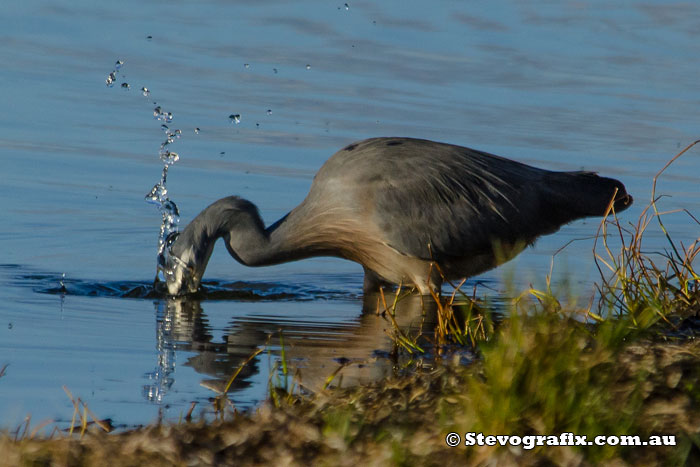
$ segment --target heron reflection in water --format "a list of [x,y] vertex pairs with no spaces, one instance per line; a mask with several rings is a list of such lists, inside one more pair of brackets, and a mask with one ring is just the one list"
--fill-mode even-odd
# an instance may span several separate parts
[[440,287],[443,280],[467,277],[484,272],[515,256],[539,236],[555,232],[564,224],[583,217],[604,215],[611,204],[618,213],[633,204],[622,182],[587,172],[556,172],[540,169],[473,149],[425,140],[393,137],[370,139],[351,144],[337,152],[320,168],[304,201],[280,220],[266,228],[255,205],[244,199],[232,196],[218,200],[202,211],[173,242],[165,260],[167,289],[173,295],[197,292],[217,238],[223,238],[230,255],[246,266],[265,266],[316,256],[335,256],[357,262],[364,267],[364,292],[369,293],[386,284],[413,284],[423,295]]
[[[234,316],[223,328],[221,338],[215,338],[220,333],[213,330],[203,306],[208,303],[189,297],[170,298],[156,302],[156,339],[158,351],[158,361],[154,370],[146,375],[151,380],[143,389],[144,396],[150,401],[161,403],[175,382],[177,365],[181,364],[191,368],[203,377],[200,382],[201,386],[221,394],[230,377],[248,358],[255,350],[268,343],[267,350],[274,358],[281,359],[278,337],[280,333],[284,336],[284,349],[286,361],[300,386],[311,392],[317,392],[326,385],[330,375],[339,370],[330,385],[347,387],[379,380],[391,375],[395,368],[397,354],[397,342],[391,338],[395,331],[417,338],[421,335],[430,336],[437,320],[435,303],[421,300],[422,296],[407,294],[397,303],[393,319],[368,309],[356,317],[338,322],[321,323],[286,319],[284,311],[276,318],[273,311],[281,302],[257,303],[256,309],[266,305],[264,316]],[[250,386],[260,372],[265,371],[259,360],[265,356],[246,362],[230,390],[235,392]],[[376,306],[378,296],[370,294],[364,297],[364,301]],[[188,356],[184,363],[177,363],[176,352],[183,352]],[[325,307],[335,306],[326,301],[316,303],[324,313]]]

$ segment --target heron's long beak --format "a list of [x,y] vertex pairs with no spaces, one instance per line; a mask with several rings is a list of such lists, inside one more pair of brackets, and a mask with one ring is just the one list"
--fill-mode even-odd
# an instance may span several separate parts
[[[180,295],[197,292],[199,286],[199,282],[196,278],[194,268],[189,265],[191,249],[183,249],[183,245],[178,245],[179,238],[178,233],[173,233],[167,238],[165,247],[158,257],[158,264],[156,274],[154,281],[154,288],[160,282],[159,275],[162,272],[168,295]],[[178,252],[185,257],[178,256],[175,252]]]

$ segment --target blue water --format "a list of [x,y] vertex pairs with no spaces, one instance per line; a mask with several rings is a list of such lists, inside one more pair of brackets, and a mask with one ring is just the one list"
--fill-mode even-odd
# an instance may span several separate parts
[[[244,268],[217,247],[205,279],[259,293],[252,302],[239,295],[182,306],[151,297],[121,298],[119,293],[147,286],[153,280],[160,214],[142,199],[160,176],[159,146],[164,135],[152,113],[155,101],[175,115],[171,127],[184,131],[174,148],[182,159],[169,171],[168,188],[186,223],[212,200],[235,193],[257,203],[266,222],[274,222],[304,198],[316,170],[334,151],[355,140],[376,136],[412,136],[466,145],[550,169],[591,170],[623,180],[637,203],[620,217],[635,222],[650,196],[651,178],[679,149],[700,137],[698,63],[700,37],[693,5],[662,2],[491,2],[487,4],[401,1],[336,3],[324,1],[282,2],[53,2],[41,1],[4,4],[0,18],[0,200],[2,257],[0,271],[0,367],[9,364],[0,381],[0,427],[13,428],[29,413],[33,420],[70,420],[73,411],[62,385],[87,402],[91,410],[124,426],[151,422],[160,414],[176,420],[195,400],[204,411],[214,387],[272,333],[285,328],[310,381],[331,373],[340,357],[372,360],[359,380],[369,380],[390,371],[380,355],[387,350],[386,323],[362,312],[360,266],[327,257],[260,269]],[[591,219],[571,224],[528,249],[509,265],[478,278],[489,283],[483,294],[498,294],[503,274],[513,272],[519,286],[542,284],[553,253],[572,239],[589,238],[571,244],[555,258],[555,278],[567,275],[583,298],[589,295],[596,272],[590,248],[599,220]],[[659,182],[663,210],[700,211],[699,148],[695,148],[674,164]],[[265,397],[270,370],[280,346],[276,336],[246,372],[231,396],[240,407],[249,407]],[[699,226],[682,213],[666,215],[666,226],[685,243],[698,238]],[[665,248],[659,229],[651,228],[646,239],[649,252]],[[124,60],[115,88],[104,83],[116,60]],[[230,114],[241,114],[240,124],[230,123]],[[145,98],[139,90],[145,86],[152,92]]]

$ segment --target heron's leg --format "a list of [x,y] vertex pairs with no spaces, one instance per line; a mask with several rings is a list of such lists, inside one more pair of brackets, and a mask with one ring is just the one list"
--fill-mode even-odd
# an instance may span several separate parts
[[427,261],[422,267],[415,268],[413,272],[414,274],[411,279],[415,287],[421,295],[430,297],[434,294],[439,295],[444,278],[440,269],[437,265]]
[[381,278],[373,271],[365,267],[364,270],[365,276],[364,274],[363,294],[368,295],[379,291],[380,287],[384,286],[393,287],[393,284],[386,281]]

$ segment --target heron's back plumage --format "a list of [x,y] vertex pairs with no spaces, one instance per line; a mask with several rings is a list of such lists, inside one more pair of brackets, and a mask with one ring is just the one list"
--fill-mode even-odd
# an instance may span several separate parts
[[619,202],[618,209],[624,209],[631,201],[620,182],[587,172],[551,172],[480,151],[458,146],[410,138],[376,138],[352,144],[335,154],[318,173],[315,183],[326,185],[339,180],[354,203],[367,209],[365,221],[374,223],[384,235],[383,241],[403,254],[423,259],[449,262],[493,253],[494,245],[514,245],[518,243],[531,243],[537,236],[555,231],[563,224],[582,217],[603,214],[617,189]]

